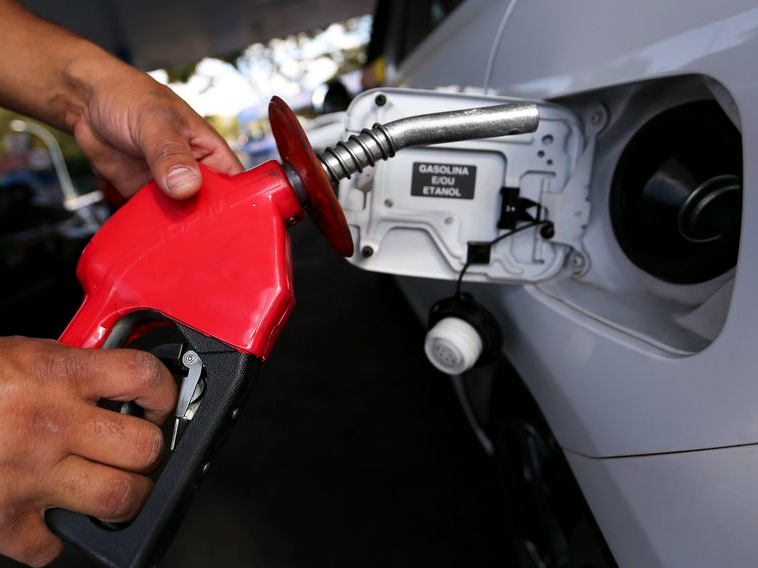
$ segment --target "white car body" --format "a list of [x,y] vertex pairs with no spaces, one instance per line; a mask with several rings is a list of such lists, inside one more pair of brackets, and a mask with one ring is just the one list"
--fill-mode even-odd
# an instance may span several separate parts
[[[589,110],[601,104],[608,114],[595,146],[588,195],[592,210],[581,242],[590,266],[579,276],[568,267],[550,279],[522,284],[468,282],[467,287],[497,318],[505,335],[501,353],[510,361],[537,402],[561,448],[619,567],[671,567],[752,566],[758,562],[755,532],[758,527],[758,387],[755,346],[758,335],[758,260],[751,243],[758,241],[758,196],[751,188],[758,174],[754,137],[758,141],[758,76],[753,71],[758,49],[758,6],[753,2],[734,0],[722,2],[612,2],[527,0],[506,2],[468,0],[455,9],[396,69],[390,65],[391,83],[402,87],[528,98],[560,104],[575,114],[585,129],[591,128]],[[741,133],[743,154],[741,246],[736,266],[710,279],[686,284],[667,282],[640,268],[628,258],[615,236],[608,205],[613,176],[625,147],[643,125],[668,108],[698,99],[714,100]],[[450,294],[450,279],[400,278],[399,283],[421,318],[426,318],[432,303]]]

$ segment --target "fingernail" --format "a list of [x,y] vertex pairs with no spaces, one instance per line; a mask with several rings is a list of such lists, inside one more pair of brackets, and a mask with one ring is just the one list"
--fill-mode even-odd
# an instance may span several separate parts
[[200,176],[199,172],[184,166],[179,166],[170,170],[166,178],[166,186],[171,193],[184,194],[197,189]]

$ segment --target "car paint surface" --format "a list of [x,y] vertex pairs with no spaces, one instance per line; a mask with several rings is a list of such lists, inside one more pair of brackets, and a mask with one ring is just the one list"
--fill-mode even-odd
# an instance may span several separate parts
[[[752,71],[758,49],[758,9],[753,2],[657,2],[653,1],[597,3],[586,0],[565,3],[542,0],[505,3],[469,0],[436,30],[397,71],[395,78],[403,86],[422,88],[438,87],[566,102],[577,96],[592,97],[592,91],[653,79],[696,74],[714,79],[729,93],[719,101],[742,131],[744,160],[741,247],[729,309],[723,329],[709,346],[694,354],[675,354],[647,343],[584,314],[535,286],[468,285],[468,289],[498,317],[505,335],[503,350],[532,392],[566,454],[575,475],[618,564],[625,567],[747,566],[755,564],[754,528],[758,522],[758,445],[758,383],[755,379],[758,306],[753,298],[758,282],[758,257],[752,249],[758,237],[758,200],[754,188],[758,167],[754,157],[758,133],[758,81]],[[425,318],[433,301],[450,294],[450,283],[400,277],[400,284],[420,317]],[[615,251],[619,262],[629,264],[607,226],[608,209],[597,208],[587,230],[607,239],[609,255]]]

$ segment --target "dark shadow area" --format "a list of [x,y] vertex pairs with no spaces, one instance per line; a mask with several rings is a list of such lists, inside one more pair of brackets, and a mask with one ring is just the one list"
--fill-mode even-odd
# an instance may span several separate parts
[[[200,490],[162,566],[169,568],[248,566],[276,568],[422,566],[446,567],[506,565],[505,524],[500,515],[493,467],[468,427],[446,377],[434,370],[422,354],[424,331],[390,277],[359,271],[333,253],[309,221],[292,230],[297,306],[232,433]],[[92,565],[78,553],[69,549],[53,566],[82,568]],[[0,559],[0,568],[16,565]]]

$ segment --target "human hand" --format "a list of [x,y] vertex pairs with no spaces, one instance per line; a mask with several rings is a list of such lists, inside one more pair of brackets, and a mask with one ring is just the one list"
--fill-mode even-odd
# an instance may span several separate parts
[[[153,178],[169,196],[179,199],[190,198],[200,187],[203,178],[196,162],[201,162],[220,172],[234,174],[243,171],[240,162],[219,134],[170,89],[158,83],[147,75],[120,63],[115,74],[111,61],[107,75],[100,78],[87,89],[83,107],[77,111],[71,125],[72,131],[81,149],[101,174],[114,184],[123,195],[129,196]],[[97,57],[91,65],[97,66]]]
[[[61,507],[111,522],[129,521],[137,514],[152,487],[151,481],[144,475],[157,467],[165,444],[158,425],[170,414],[176,402],[177,387],[168,370],[151,354],[135,350],[121,349],[96,350],[69,348],[54,341],[13,337],[0,339],[0,553],[33,566],[42,566],[53,560],[61,550],[61,541],[48,530],[43,517],[45,510],[52,507]],[[101,398],[122,401],[133,400],[145,410],[145,420],[96,407]]]
[[220,136],[179,97],[144,73],[122,62],[90,42],[31,14],[18,0],[0,0],[0,54],[0,104],[73,133],[82,149],[98,171],[110,181],[127,197],[153,178],[166,193],[180,199],[192,196],[201,186],[201,175],[196,162],[201,162],[221,172],[232,174],[242,171],[241,164]]

